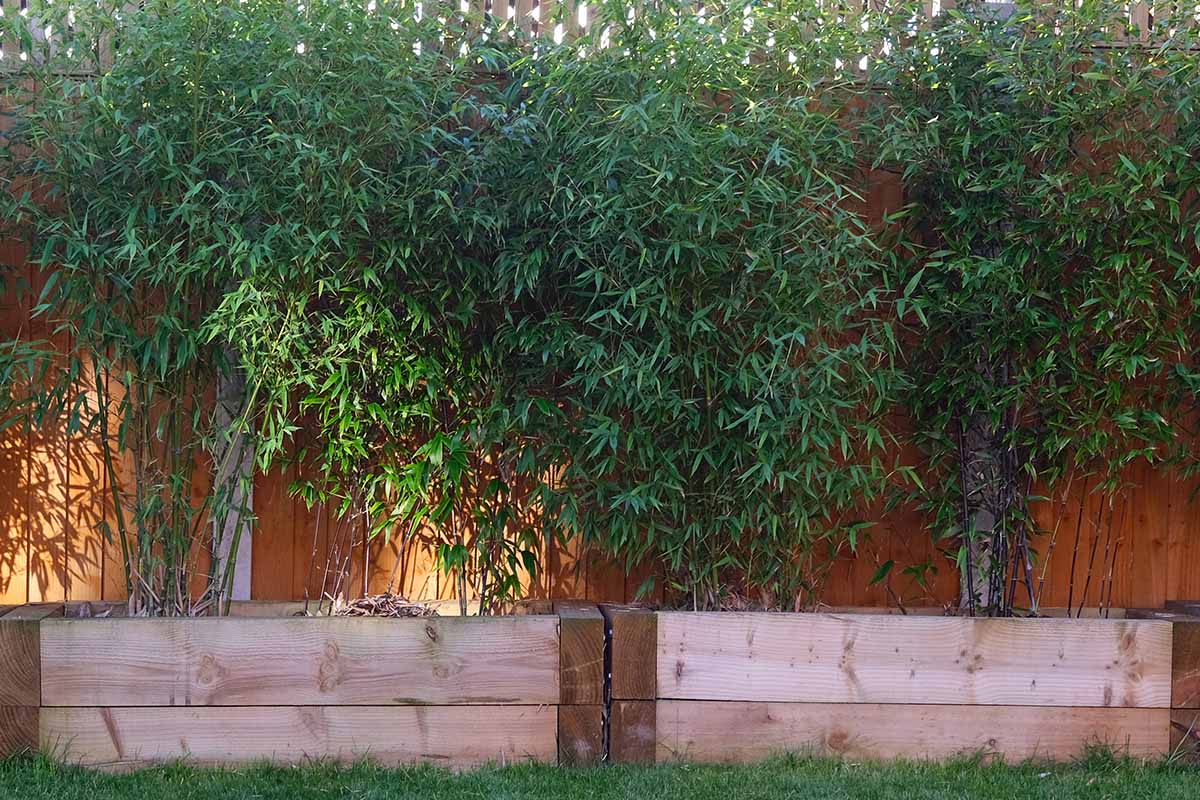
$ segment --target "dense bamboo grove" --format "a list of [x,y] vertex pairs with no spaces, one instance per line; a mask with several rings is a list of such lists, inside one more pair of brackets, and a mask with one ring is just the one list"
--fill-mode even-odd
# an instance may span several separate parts
[[[814,3],[556,7],[500,13],[378,2],[365,9],[330,1],[249,0],[239,3],[151,2],[137,14],[50,6],[6,18],[18,56],[6,76],[7,225],[29,243],[39,278],[31,302],[51,335],[5,348],[9,425],[60,423],[98,437],[110,498],[102,534],[120,547],[133,610],[168,615],[218,608],[228,596],[237,542],[252,518],[240,502],[250,469],[300,464],[295,491],[336,519],[320,593],[342,595],[355,537],[435,537],[437,562],[485,612],[515,597],[550,542],[585,542],[631,565],[659,561],[669,597],[696,607],[719,607],[732,595],[773,608],[812,604],[834,559],[869,536],[868,507],[918,504],[944,557],[923,565],[880,564],[877,581],[903,567],[918,581],[958,568],[964,607],[995,615],[1037,608],[1041,533],[1030,507],[1084,483],[1110,516],[1130,464],[1195,469],[1189,411],[1194,402],[1200,115],[1195,11],[1130,17],[1126,9],[964,6],[931,16],[915,5],[849,13]],[[883,221],[862,213],[869,170],[899,174],[908,204]],[[1084,550],[1076,553],[1102,581],[1116,553]]]

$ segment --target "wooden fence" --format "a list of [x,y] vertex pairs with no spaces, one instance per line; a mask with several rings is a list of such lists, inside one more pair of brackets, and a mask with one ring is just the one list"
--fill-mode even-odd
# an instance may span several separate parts
[[[1200,481],[1135,464],[1126,475],[1127,487],[1113,499],[1091,493],[1085,481],[1074,482],[1071,493],[1039,507],[1038,520],[1045,529],[1062,528],[1053,549],[1047,536],[1034,545],[1044,557],[1037,573],[1045,575],[1043,606],[1161,607],[1166,601],[1200,598]],[[0,433],[0,604],[87,600],[119,600],[125,596],[119,543],[105,541],[100,531],[110,491],[95,441],[50,430],[28,433],[12,427]],[[959,586],[952,564],[935,548],[919,511],[903,507],[886,512],[866,510],[865,517],[875,522],[857,556],[845,552],[833,568],[821,600],[833,606],[936,606],[955,602]],[[289,496],[292,471],[256,475],[252,505],[259,521],[253,534],[250,600],[291,600],[319,594],[319,578],[312,569],[313,557],[322,561],[330,548],[330,515]],[[549,545],[542,554],[543,572],[526,586],[528,597],[629,602],[654,567],[651,563],[629,576],[613,562],[578,548]],[[381,592],[396,578],[393,588],[413,599],[454,599],[455,582],[437,574],[431,543],[421,540],[404,550],[380,541],[359,544],[352,553],[350,593]],[[30,315],[27,304],[0,303],[0,336],[45,336],[45,321]],[[869,194],[870,212],[876,216],[901,202],[895,182],[880,175]],[[929,560],[940,568],[925,589],[901,569]],[[25,267],[22,247],[0,242],[0,260],[18,266],[36,286],[36,277]],[[1089,581],[1089,554],[1095,550],[1112,564]],[[886,583],[870,584],[879,564],[890,560],[897,565]],[[1072,558],[1076,546],[1084,556]]]
[[36,747],[66,761],[113,769],[181,759],[200,764],[370,759],[390,765],[422,761],[458,766],[531,760],[564,763],[699,761],[753,761],[784,752],[810,752],[859,759],[941,759],[974,753],[1009,760],[1073,758],[1095,744],[1138,758],[1156,758],[1200,744],[1200,616],[1159,612],[1150,620],[1024,620],[808,614],[650,612],[638,608],[559,603],[549,614],[506,617],[398,619],[332,618],[60,619],[52,606],[21,607],[0,618],[0,755]]
[[[119,546],[99,533],[111,491],[95,441],[53,430],[30,433],[11,427],[0,433],[0,604],[76,600],[119,600],[126,594]],[[1137,465],[1127,472],[1127,488],[1113,499],[1092,494],[1084,480],[1074,484],[1071,494],[1040,506],[1037,517],[1046,529],[1061,527],[1062,508],[1076,509],[1064,529],[1077,531],[1073,543],[1068,532],[1052,547],[1048,536],[1034,545],[1045,556],[1037,571],[1044,584],[1042,603],[1048,606],[1158,607],[1168,600],[1200,597],[1200,507],[1194,499],[1200,482]],[[889,511],[866,510],[870,538],[857,554],[844,553],[833,568],[821,599],[832,606],[936,606],[956,601],[958,577],[925,531],[923,516],[911,507]],[[321,589],[312,569],[331,550],[329,513],[308,508],[287,493],[295,473],[280,471],[255,476],[253,507],[259,521],[252,538],[252,565],[247,597],[260,600],[290,600],[316,596]],[[629,601],[656,566],[649,563],[632,575],[606,559],[576,547],[563,548],[551,543],[542,553],[542,572],[525,587],[529,597]],[[438,574],[429,542],[417,542],[404,550],[378,541],[358,544],[351,554],[351,594],[374,593],[390,587],[413,599],[454,599],[457,583]],[[0,297],[0,338],[42,338],[49,335],[49,322],[30,313],[29,300]],[[875,219],[900,206],[902,197],[896,176],[874,175],[867,198],[867,215]],[[546,20],[558,5],[534,0],[496,1],[486,6],[492,13],[520,20]],[[38,291],[39,277],[28,267],[21,243],[0,241],[0,259]],[[902,568],[924,562],[939,567],[924,586]],[[1151,4],[1131,4],[1130,17],[1141,25],[1152,17]],[[888,560],[897,565],[886,582],[872,585],[871,576]],[[1075,552],[1101,553],[1106,565],[1096,573],[1093,558],[1073,558]],[[207,491],[203,481],[197,481],[196,492]]]

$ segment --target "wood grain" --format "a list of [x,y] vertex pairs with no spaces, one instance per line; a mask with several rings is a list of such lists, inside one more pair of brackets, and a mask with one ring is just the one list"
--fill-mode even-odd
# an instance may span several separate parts
[[1169,622],[1185,622],[1194,619],[1191,615],[1163,608],[1129,608],[1126,611],[1126,619],[1149,620],[1157,620]]
[[40,705],[41,689],[39,623],[33,620],[6,619],[0,620],[0,706],[36,706]]
[[604,605],[602,610],[611,632],[611,698],[615,700],[622,699],[640,699],[653,700],[657,696],[656,673],[656,648],[658,641],[657,614],[643,609]]
[[55,617],[63,616],[64,607],[63,603],[33,603],[16,607],[8,612],[4,617],[5,621],[25,620],[34,621]]
[[584,604],[561,602],[555,604],[560,630],[560,703],[566,705],[586,705],[604,703],[604,654],[605,642],[604,629],[605,621],[598,607],[593,604]]
[[604,756],[603,731],[603,707],[597,703],[592,705],[562,705],[558,707],[558,756],[560,764],[574,766],[597,764],[602,763]]
[[1165,604],[1165,610],[1196,616],[1200,616],[1200,600],[1168,600]]
[[1171,625],[1157,621],[975,619],[961,618],[911,618],[806,614],[723,614],[659,613],[658,692],[661,698],[814,702],[1016,705],[1167,708],[1171,702]]
[[1090,745],[1100,744],[1136,758],[1161,757],[1169,747],[1169,709],[1123,709],[969,706],[659,701],[657,719],[657,761],[684,760],[708,762],[750,762],[789,751],[840,756],[856,759],[944,759],[964,755],[983,754],[1014,762],[1030,759],[1066,760],[1080,755]]
[[[254,510],[257,521],[251,540],[252,564],[251,597],[256,600],[273,600],[284,601],[298,599],[293,594],[295,565],[295,539],[293,529],[293,517],[306,512],[304,500],[289,494],[289,485],[296,476],[294,467],[275,467],[268,473],[255,473],[253,486]],[[308,571],[306,562],[303,569],[306,576]]]
[[39,710],[36,706],[10,706],[0,705],[0,758],[36,750],[38,746]]
[[1200,621],[1190,622],[1173,622],[1172,673],[1172,708],[1200,709]]
[[42,624],[41,643],[44,706],[328,705],[555,704],[559,696],[559,647],[555,617],[499,618],[361,619],[337,618],[241,619],[104,619],[47,621]]
[[[29,430],[26,460],[27,498],[26,516],[28,549],[28,601],[39,603],[62,602],[67,599],[70,542],[68,516],[70,477],[70,451],[66,417],[50,414]],[[28,336],[44,341],[52,354],[50,371],[37,378],[48,389],[54,375],[67,368],[66,354],[71,346],[70,335],[47,315],[32,313],[29,318]],[[37,298],[54,271],[30,264],[30,295]]]
[[115,708],[58,708],[41,710],[40,745],[68,762],[103,768],[124,768],[179,759],[198,764],[226,765],[268,761],[281,765],[317,759],[352,761],[366,758],[387,766],[423,761],[458,767],[490,762],[507,763],[530,760],[552,763],[556,756],[556,714],[554,708],[502,706],[437,706],[427,707]]
[[[823,606],[816,610],[821,613],[842,615],[853,614],[908,616],[932,616],[939,617],[947,615],[943,606],[915,606],[902,609],[894,607],[850,606]],[[1082,610],[1076,607],[1071,608],[1061,607],[1038,607],[1038,617],[1049,618],[1114,619],[1126,619],[1126,608],[1084,607]]]
[[1176,709],[1171,711],[1171,736],[1170,745],[1172,754],[1177,753],[1193,761],[1200,761],[1200,710],[1188,709]]
[[656,702],[640,700],[622,700],[613,702],[610,714],[610,747],[609,760],[613,763],[654,763],[656,759]]
[[[229,604],[229,616],[243,618],[282,618],[295,616],[304,613],[305,603],[301,601],[234,601]],[[309,604],[309,611],[314,613],[316,606],[316,601]]]

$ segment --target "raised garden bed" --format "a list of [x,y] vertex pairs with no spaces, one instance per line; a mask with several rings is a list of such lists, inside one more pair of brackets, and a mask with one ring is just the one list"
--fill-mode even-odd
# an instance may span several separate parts
[[806,751],[861,759],[936,758],[981,753],[1010,760],[1074,758],[1091,745],[1104,745],[1135,757],[1160,757],[1195,740],[1200,718],[1200,618],[1179,615],[1157,620],[974,619],[942,617],[732,613],[728,614],[622,612],[611,614],[613,674],[612,751],[625,761],[752,761],[783,752]]
[[418,619],[262,617],[178,619],[89,618],[0,619],[0,729],[0,752],[36,746],[66,761],[113,769],[178,759],[204,764],[228,764],[267,760],[285,763],[314,759],[354,760],[368,757],[387,765],[426,761],[461,767],[488,762],[597,760],[601,754],[603,623],[598,609],[564,606],[558,615],[483,618],[441,617]]
[[859,759],[936,758],[978,753],[1009,759],[1070,759],[1096,743],[1136,757],[1160,757],[1195,739],[1200,720],[1200,618],[1177,611],[1129,612],[1124,619],[983,619],[886,615],[657,612],[561,602],[539,614],[506,617],[405,619],[262,617],[183,619],[70,618],[61,606],[19,607],[0,617],[0,753],[37,747],[67,761],[112,769],[178,759],[204,764],[370,758],[388,765],[422,761],[458,766],[525,761],[570,763],[758,760],[785,751],[807,751]]

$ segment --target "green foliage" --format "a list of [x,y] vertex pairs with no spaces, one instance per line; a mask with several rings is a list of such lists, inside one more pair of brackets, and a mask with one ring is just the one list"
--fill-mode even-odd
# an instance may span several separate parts
[[1172,420],[1179,398],[1175,376],[1194,373],[1200,168],[1200,61],[1196,57],[1194,19],[1159,17],[1149,45],[1121,45],[1115,38],[1129,33],[1124,10],[1092,3],[1079,9],[1020,3],[1008,17],[972,5],[951,12],[900,40],[872,72],[877,111],[867,132],[882,165],[900,172],[912,203],[907,219],[914,245],[897,251],[892,287],[903,298],[906,394],[928,461],[929,482],[923,489],[936,537],[963,542],[955,557],[969,582],[963,593],[993,611],[1011,610],[1018,575],[1036,608],[1029,506],[1033,494],[1076,485],[1111,493],[1121,485],[1124,467],[1137,459],[1158,463],[1189,443],[1186,426]]
[[[1010,612],[1017,573],[1036,604],[1030,504],[1035,494],[1080,480],[1113,492],[1128,462],[1191,458],[1174,410],[1200,387],[1194,355],[1200,81],[1184,18],[1157,18],[1152,45],[1119,45],[1125,19],[1098,5],[1079,9],[963,7],[930,21],[906,5],[848,21],[813,1],[629,8],[615,1],[589,4],[590,30],[580,38],[530,40],[500,20],[382,0],[369,10],[339,1],[150,2],[138,13],[47,7],[6,18],[29,57],[3,80],[15,121],[5,140],[4,220],[30,241],[41,275],[36,304],[56,343],[7,349],[0,369],[37,390],[8,404],[98,434],[114,494],[111,538],[123,544],[135,603],[154,613],[187,612],[197,552],[235,519],[245,452],[263,469],[298,463],[297,493],[371,536],[433,539],[440,565],[488,611],[519,594],[552,539],[577,540],[634,564],[661,560],[671,589],[697,607],[717,605],[730,590],[785,607],[813,601],[836,552],[857,547],[867,506],[902,475],[923,478],[916,491],[964,572],[969,605]],[[866,224],[863,166],[899,172],[912,204],[892,231]],[[919,472],[895,466],[890,414],[909,407],[928,461]],[[203,603],[222,600],[232,564],[209,569]],[[922,575],[919,567],[885,562],[875,577]],[[245,384],[226,404],[209,402],[214,388]],[[543,26],[572,25],[565,3]],[[33,34],[49,23],[56,32],[48,49]]]
[[[829,562],[809,559],[817,542],[855,534],[839,515],[881,486],[882,466],[864,453],[883,442],[867,411],[887,372],[882,346],[860,321],[875,299],[864,281],[879,259],[852,209],[856,153],[835,112],[852,91],[846,80],[817,87],[815,76],[831,70],[840,41],[802,41],[800,23],[765,11],[729,18],[723,27],[671,13],[644,13],[633,20],[598,5],[591,39],[530,49],[501,31],[418,55],[400,49],[365,77],[359,60],[376,33],[362,25],[347,32],[358,44],[329,41],[326,25],[306,53],[331,53],[303,84],[337,126],[314,121],[304,139],[313,152],[363,167],[333,176],[321,169],[303,191],[330,230],[309,234],[325,248],[254,272],[229,294],[212,323],[240,352],[268,401],[261,459],[268,462],[310,419],[314,436],[306,454],[322,475],[310,496],[365,511],[376,533],[411,538],[427,524],[437,532],[442,567],[479,575],[484,602],[514,595],[548,537],[583,537],[634,564],[645,557],[666,559],[674,585],[711,604],[730,577],[791,599]],[[302,183],[274,158],[271,171],[280,187]],[[770,36],[780,44],[770,59],[747,60]]]
[[[5,162],[3,216],[12,233],[28,240],[37,276],[33,314],[53,335],[41,350],[41,380],[31,383],[37,404],[62,412],[47,421],[57,426],[64,417],[67,434],[93,433],[100,442],[111,508],[103,523],[105,536],[122,550],[133,612],[161,614],[187,613],[219,602],[227,593],[231,564],[216,563],[202,576],[198,556],[214,544],[205,532],[211,523],[220,531],[233,509],[233,481],[205,490],[199,465],[211,458],[224,463],[236,457],[233,428],[214,425],[213,388],[228,368],[222,353],[207,345],[202,325],[243,257],[229,239],[226,214],[237,177],[238,131],[224,116],[207,113],[226,99],[201,92],[201,79],[213,54],[203,48],[171,49],[171,43],[202,42],[211,19],[181,9],[120,29],[121,52],[111,67],[89,77],[115,40],[115,13],[108,7],[80,11],[39,5],[5,22],[22,51],[19,68],[4,74],[4,103],[15,119],[2,144]],[[193,579],[204,586],[199,598],[189,595]],[[33,37],[51,30],[59,32],[50,39]]]
[[501,290],[534,302],[540,313],[513,318],[510,334],[533,374],[521,383],[551,389],[560,417],[543,436],[536,461],[560,466],[545,502],[558,522],[635,564],[643,558],[666,562],[670,584],[699,606],[713,606],[728,589],[760,590],[770,603],[807,601],[837,548],[857,534],[852,512],[880,488],[885,469],[876,456],[884,440],[872,414],[884,394],[889,361],[878,327],[865,322],[878,310],[874,279],[881,259],[857,213],[858,153],[838,114],[858,91],[849,74],[837,78],[834,63],[856,42],[803,36],[808,21],[758,7],[708,20],[669,12],[611,28],[610,45],[581,60],[570,47],[551,51],[521,74],[533,146],[511,179],[520,227],[506,238],[498,263]]

